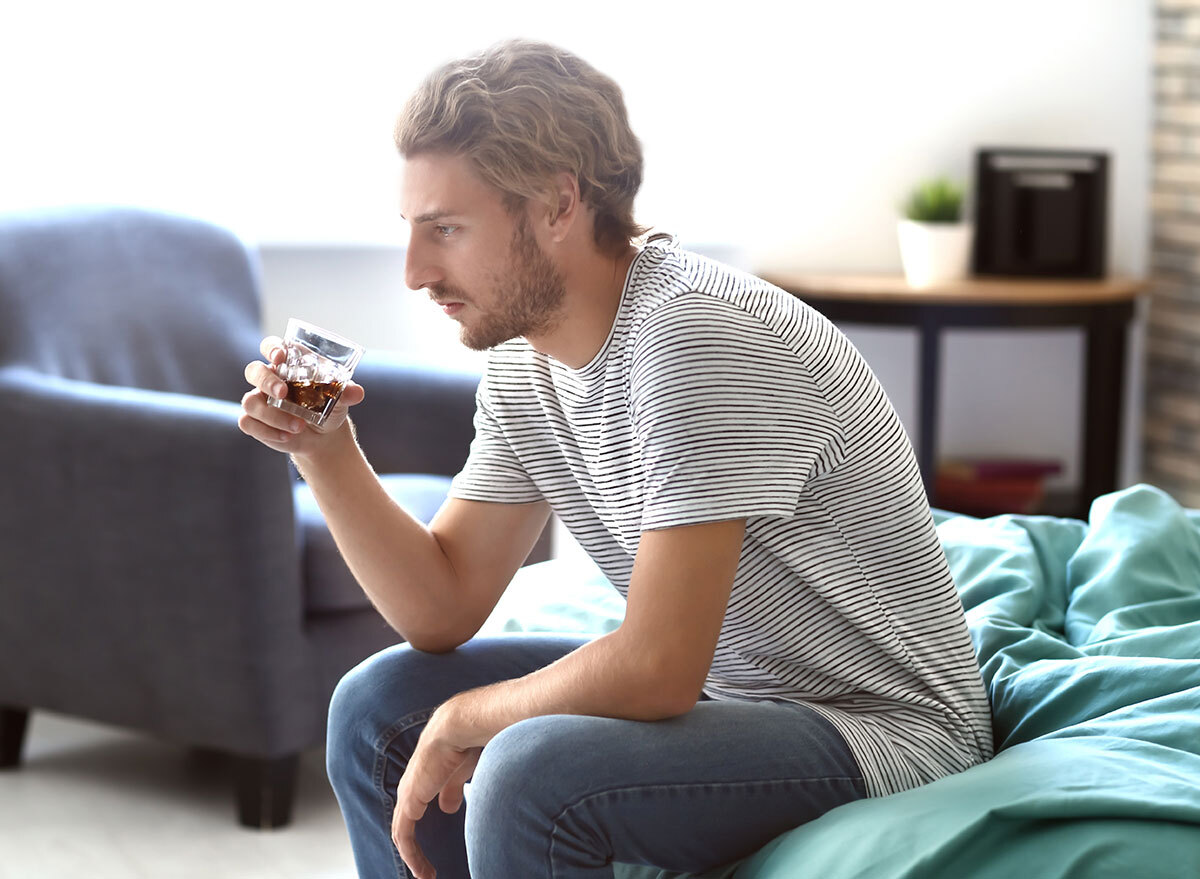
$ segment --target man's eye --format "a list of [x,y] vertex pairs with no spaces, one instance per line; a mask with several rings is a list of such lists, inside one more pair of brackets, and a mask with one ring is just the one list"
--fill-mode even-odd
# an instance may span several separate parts
[[435,230],[438,235],[443,238],[447,238],[459,228],[457,226],[449,225],[435,225]]

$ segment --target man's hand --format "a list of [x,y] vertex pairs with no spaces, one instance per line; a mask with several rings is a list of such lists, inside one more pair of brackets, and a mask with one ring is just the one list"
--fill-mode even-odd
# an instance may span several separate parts
[[364,394],[362,387],[348,381],[338,402],[322,427],[318,428],[301,419],[268,404],[267,397],[283,398],[286,394],[286,385],[274,369],[286,359],[283,341],[279,337],[271,336],[261,341],[260,350],[267,362],[255,361],[246,366],[244,374],[247,382],[254,387],[241,398],[244,412],[237,423],[242,431],[272,449],[302,457],[317,450],[326,444],[324,437],[335,433],[346,421],[349,407],[362,401]]
[[436,798],[442,811],[451,814],[463,806],[463,788],[472,775],[480,757],[482,746],[465,744],[470,738],[466,730],[454,721],[451,708],[448,702],[430,718],[397,789],[397,803],[392,820],[392,839],[405,863],[418,879],[434,879],[436,871],[425,856],[415,838],[416,824],[425,813],[429,803]]

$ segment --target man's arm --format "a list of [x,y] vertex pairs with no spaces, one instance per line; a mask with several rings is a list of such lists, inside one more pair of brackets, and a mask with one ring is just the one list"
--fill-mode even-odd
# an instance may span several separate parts
[[[357,444],[346,411],[364,397],[359,385],[348,386],[326,429],[319,430],[266,403],[265,394],[283,395],[279,379],[265,362],[248,364],[245,377],[256,388],[244,396],[240,429],[272,449],[290,454],[309,484],[342,555],[357,580],[384,618],[416,648],[434,652],[450,650],[472,637],[491,612],[507,584],[533,548],[550,514],[546,502],[519,504],[481,503],[450,498],[427,527],[402,509],[388,496]],[[263,354],[271,364],[279,362],[278,338],[263,340]]]
[[712,661],[741,552],[745,526],[744,519],[647,532],[642,535],[631,579],[625,620],[617,630],[591,641],[556,662],[524,677],[461,693],[444,703],[431,717],[399,786],[392,835],[402,856],[417,875],[425,875],[429,867],[415,841],[415,825],[432,799],[439,798],[443,811],[455,811],[462,802],[462,789],[484,745],[504,728],[526,718],[551,714],[577,714],[651,721],[684,714],[696,704]]
[[489,503],[449,498],[427,527],[398,506],[383,488],[347,429],[337,447],[318,457],[296,457],[297,464],[313,492],[338,547],[355,578],[385,619],[414,647],[431,653],[453,650],[476,633],[535,544],[550,516],[547,502],[519,504]]
[[740,520],[646,532],[642,535],[630,584],[625,618],[618,629],[585,645],[551,665],[522,678],[463,693],[446,706],[471,733],[470,745],[483,745],[499,731],[520,720],[547,714],[564,713],[652,721],[687,713],[697,701],[710,668],[740,556],[745,522]]

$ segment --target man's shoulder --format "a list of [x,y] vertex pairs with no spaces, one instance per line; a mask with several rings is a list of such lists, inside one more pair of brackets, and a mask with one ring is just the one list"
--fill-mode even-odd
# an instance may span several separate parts
[[632,283],[633,294],[629,314],[631,347],[640,350],[656,346],[656,339],[683,333],[707,333],[712,340],[764,332],[795,352],[805,347],[804,338],[822,322],[818,315],[799,299],[753,274],[704,254],[674,246],[657,246],[650,253]]
[[632,281],[636,294],[635,307],[644,313],[649,314],[678,299],[686,298],[699,316],[709,312],[715,315],[728,314],[730,306],[765,317],[781,312],[791,312],[803,307],[803,303],[785,291],[745,270],[698,251],[682,248],[675,238],[669,242],[648,243],[644,259]]

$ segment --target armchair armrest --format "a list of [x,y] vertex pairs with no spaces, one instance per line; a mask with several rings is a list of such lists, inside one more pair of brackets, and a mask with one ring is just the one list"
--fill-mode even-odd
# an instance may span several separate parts
[[[7,404],[0,454],[7,463],[5,500],[0,506],[0,556],[3,560],[0,635],[6,655],[21,657],[27,669],[0,662],[0,691],[20,692],[24,677],[36,673],[45,696],[47,680],[78,681],[78,665],[88,663],[98,690],[96,718],[110,715],[102,700],[121,701],[123,693],[158,690],[164,665],[181,664],[170,676],[183,693],[204,691],[212,680],[241,679],[252,694],[268,686],[251,656],[288,653],[287,641],[302,638],[303,602],[287,460],[242,435],[236,425],[241,407],[229,402],[67,380],[17,368],[0,369],[0,396]],[[125,680],[125,687],[105,687],[112,680]],[[166,704],[177,697],[155,692]]]
[[355,381],[364,387],[366,397],[351,413],[364,452],[378,473],[426,473],[454,476],[465,461],[474,430],[475,394],[480,378],[479,371],[438,367],[387,354],[369,353],[355,371]]
[[[295,543],[290,485],[285,457],[251,441],[236,428],[241,406],[226,401],[61,379],[21,368],[0,368],[0,396],[8,405],[0,447],[6,461],[20,463],[8,470],[12,496],[22,503],[0,506],[0,540],[7,544],[4,558],[33,556],[37,569],[22,573],[39,580],[47,564],[70,566],[83,548],[127,567],[128,575],[143,579],[150,569],[163,578],[158,585],[187,585],[211,593],[222,585],[208,581],[220,557],[237,558],[236,579],[280,578],[280,573],[294,571]],[[136,545],[136,557],[123,562],[110,554],[127,552]]]

